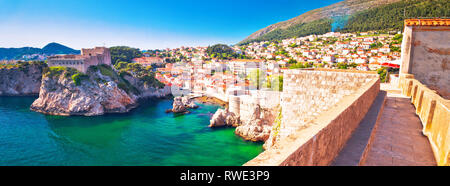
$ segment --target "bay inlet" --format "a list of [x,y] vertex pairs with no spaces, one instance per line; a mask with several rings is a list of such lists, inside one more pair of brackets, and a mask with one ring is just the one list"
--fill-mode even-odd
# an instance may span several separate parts
[[211,116],[220,106],[213,105],[199,104],[200,108],[186,115],[178,115],[164,113],[165,109],[171,108],[172,100],[157,100],[147,101],[137,108],[126,114],[110,114],[102,116],[89,117],[79,116],[51,116],[31,111],[29,107],[36,97],[0,97],[0,165],[137,165],[160,165],[164,166],[177,165],[241,165],[255,157],[262,151],[262,143],[257,143],[246,141],[234,134],[234,128],[226,128],[212,129],[207,127]]

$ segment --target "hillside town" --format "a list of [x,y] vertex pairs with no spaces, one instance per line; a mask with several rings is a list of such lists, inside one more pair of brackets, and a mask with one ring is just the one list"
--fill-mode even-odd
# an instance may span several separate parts
[[[311,35],[306,37],[286,39],[281,41],[263,42],[257,42],[242,46],[233,46],[232,48],[235,53],[245,56],[245,59],[211,57],[207,52],[207,47],[184,47],[173,49],[157,50],[144,52],[144,57],[134,59],[133,61],[144,66],[156,66],[156,78],[167,85],[176,85],[181,88],[191,90],[195,93],[202,93],[225,99],[230,95],[247,94],[256,89],[265,89],[279,90],[283,87],[274,87],[273,82],[282,82],[282,74],[286,69],[309,68],[351,69],[365,71],[375,71],[382,68],[389,68],[393,72],[398,71],[400,64],[400,52],[402,35],[397,33],[381,34],[375,32],[353,33],[343,33],[331,32],[323,35]],[[255,81],[256,76],[261,79]]]
[[[357,64],[361,70],[374,70],[383,66],[398,67],[399,64],[401,43],[401,34],[380,34],[376,32],[350,33],[345,33],[331,32],[321,35],[312,35],[304,37],[287,39],[279,41],[265,42],[256,42],[241,46],[233,45],[233,49],[237,54],[242,54],[252,59],[257,59],[269,62],[276,62],[280,65],[286,67],[298,62],[303,63],[307,62],[312,64],[317,67],[337,68],[339,64]],[[206,51],[208,47],[182,47],[171,49],[144,51],[144,57],[140,60],[150,59],[168,62],[189,62],[199,60],[215,62],[225,62],[228,60],[219,60],[213,56],[209,56]]]

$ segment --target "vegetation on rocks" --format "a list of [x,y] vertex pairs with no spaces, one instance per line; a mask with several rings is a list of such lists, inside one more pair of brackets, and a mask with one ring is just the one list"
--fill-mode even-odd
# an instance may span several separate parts
[[32,61],[28,62],[20,61],[15,63],[0,63],[0,95],[18,96],[27,95],[35,95],[39,93],[43,71],[47,68],[47,64],[41,61]]
[[91,66],[89,70],[98,71],[104,76],[106,76],[116,83],[119,88],[127,92],[128,93],[139,94],[139,92],[137,88],[133,86],[125,79],[121,75],[117,73],[108,65],[106,65],[102,64],[102,65],[95,66]]
[[32,65],[35,65],[41,67],[39,68],[43,68],[47,67],[47,64],[45,62],[41,61],[19,61],[15,63],[4,63],[0,64],[0,69],[5,69],[18,68],[20,70],[24,70],[28,67]]
[[44,68],[43,77],[53,78],[57,78],[62,76],[67,79],[71,78],[76,86],[80,86],[82,81],[85,80],[89,79],[89,76],[86,74],[80,72],[73,68],[60,66],[56,66],[52,67]]
[[43,74],[44,77],[50,77],[48,78],[59,77],[60,75],[64,75],[64,77],[68,78],[77,73],[79,72],[76,69],[68,67],[59,66],[55,66],[53,67],[49,67],[44,69]]
[[90,77],[85,74],[79,72],[75,74],[71,76],[71,77],[74,82],[76,86],[80,86],[81,85],[81,81]]
[[282,108],[280,107],[277,117],[275,119],[272,131],[272,137],[275,138],[278,136],[281,126],[282,118]]
[[119,74],[122,78],[127,75],[130,76],[137,78],[142,81],[148,86],[158,88],[163,88],[165,85],[159,81],[155,78],[155,74],[152,70],[151,67],[146,67],[146,68],[139,64],[135,63],[120,62],[115,65],[115,67],[119,72]]

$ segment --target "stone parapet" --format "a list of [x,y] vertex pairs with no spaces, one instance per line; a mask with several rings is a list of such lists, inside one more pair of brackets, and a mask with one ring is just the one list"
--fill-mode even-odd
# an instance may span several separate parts
[[291,131],[286,135],[280,138],[276,143],[258,156],[244,165],[250,166],[269,165],[329,165],[339,153],[366,114],[379,92],[379,82],[377,74],[369,73],[356,73],[332,71],[300,70],[287,70],[284,75],[284,81],[281,105],[282,109],[282,119],[280,133],[285,129]]
[[443,98],[436,93],[436,91],[430,89],[419,81],[415,79],[413,75],[409,74],[401,74],[399,85],[402,90],[402,94],[411,98],[411,103],[416,107],[416,113],[419,117],[423,126],[423,134],[427,136],[432,147],[437,164],[443,166],[441,165],[449,166],[450,164],[450,100]]

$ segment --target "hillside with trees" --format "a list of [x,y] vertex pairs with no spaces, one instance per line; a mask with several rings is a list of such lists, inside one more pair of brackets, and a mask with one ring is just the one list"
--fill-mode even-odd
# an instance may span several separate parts
[[402,1],[371,9],[366,10],[352,15],[348,18],[347,24],[341,28],[337,28],[336,31],[345,32],[364,32],[374,30],[393,30],[397,31],[403,29],[404,19],[408,18],[423,17],[443,17],[450,16],[450,2],[447,0],[410,0],[408,1]]
[[243,59],[247,58],[245,55],[241,54],[237,54],[230,46],[223,44],[215,44],[217,45],[209,46],[206,51],[206,52],[211,58],[222,59],[233,59],[237,58],[239,59]]
[[403,22],[405,18],[428,17],[446,17],[450,16],[450,4],[448,0],[348,0],[308,12],[290,20],[272,25],[254,33],[237,45],[243,45],[254,42],[280,40],[288,38],[299,37],[315,34],[322,34],[333,31],[346,32],[362,32],[374,30],[385,31],[393,30],[398,31],[403,29]]
[[119,62],[126,62],[130,63],[134,58],[142,57],[143,55],[143,53],[137,48],[133,48],[126,46],[116,46],[110,48],[111,58],[111,63],[114,65]]

